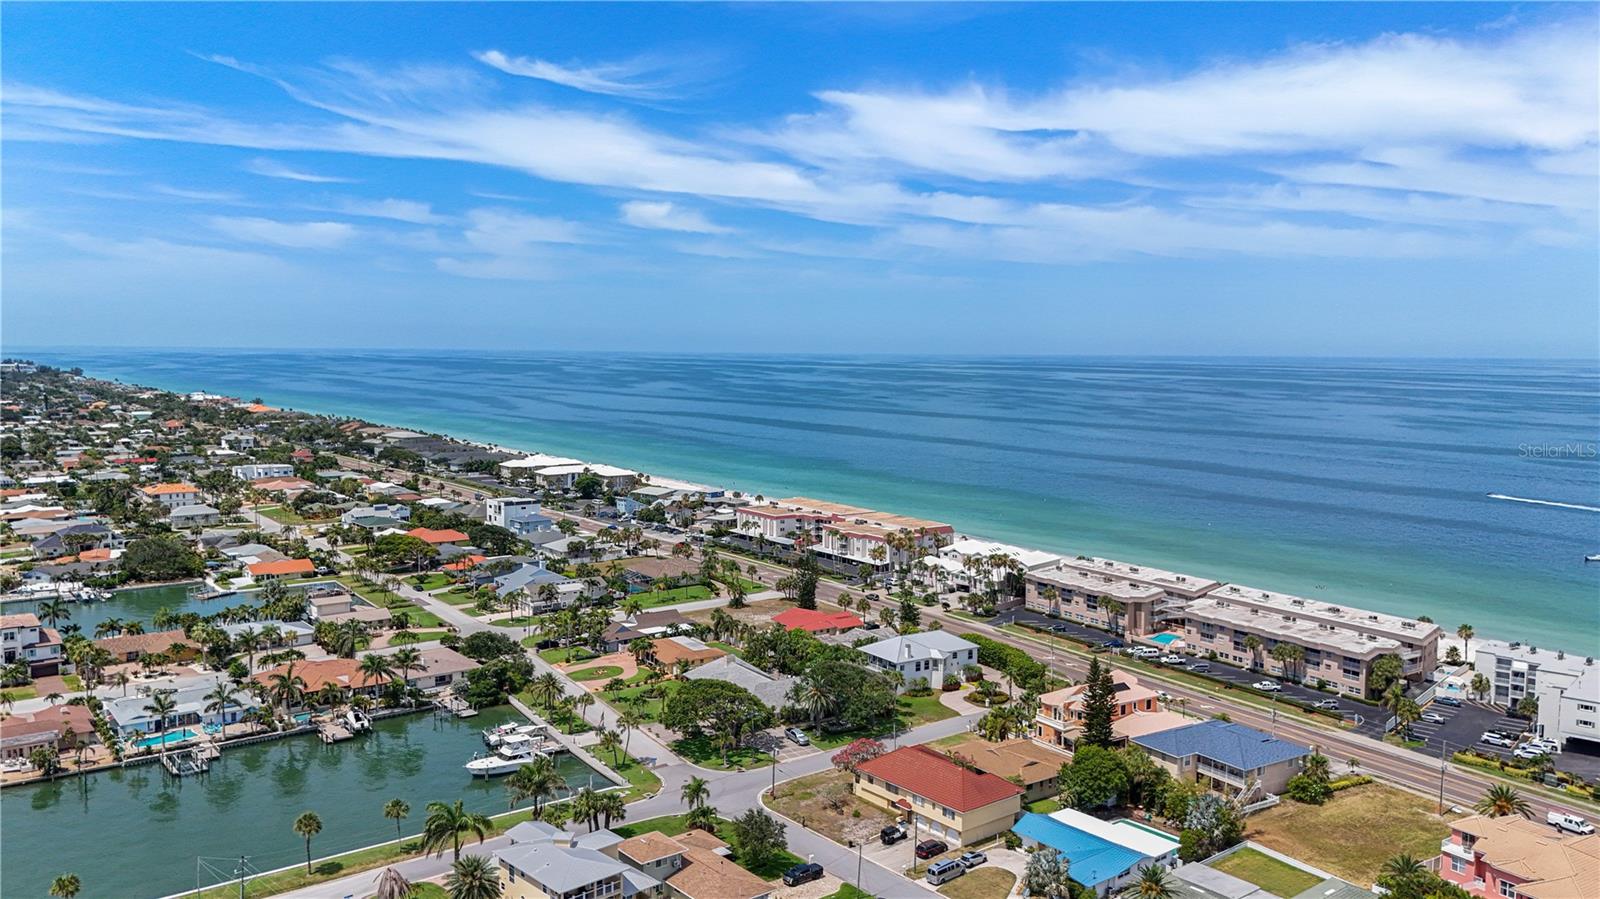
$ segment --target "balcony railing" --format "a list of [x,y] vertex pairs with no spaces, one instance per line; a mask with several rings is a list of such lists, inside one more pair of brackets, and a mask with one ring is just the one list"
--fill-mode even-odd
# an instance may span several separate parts
[[1474,861],[1474,855],[1472,851],[1463,847],[1447,837],[1441,841],[1440,848],[1442,853],[1454,856],[1467,861]]

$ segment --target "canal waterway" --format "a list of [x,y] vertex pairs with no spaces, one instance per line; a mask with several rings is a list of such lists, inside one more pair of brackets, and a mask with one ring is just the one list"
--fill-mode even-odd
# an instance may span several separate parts
[[[504,779],[472,779],[461,767],[476,752],[484,752],[480,730],[521,716],[508,707],[496,707],[468,720],[425,712],[376,722],[372,732],[347,742],[327,746],[310,734],[226,750],[207,775],[178,779],[151,764],[3,790],[0,799],[6,835],[0,850],[0,871],[6,896],[45,896],[55,875],[74,872],[83,883],[82,897],[158,897],[224,880],[240,856],[248,856],[250,869],[264,871],[304,861],[304,842],[290,827],[301,812],[316,811],[324,826],[312,844],[313,856],[322,857],[395,838],[395,823],[381,815],[385,802],[399,797],[412,807],[401,828],[409,836],[421,830],[427,802],[463,800],[469,809],[490,814],[508,810]],[[574,756],[562,752],[556,761],[570,788],[607,786],[606,779]]]

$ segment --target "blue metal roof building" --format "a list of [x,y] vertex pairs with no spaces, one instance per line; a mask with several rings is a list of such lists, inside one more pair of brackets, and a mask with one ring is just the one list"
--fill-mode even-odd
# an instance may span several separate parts
[[1067,809],[1050,815],[1027,813],[1011,828],[1027,845],[1053,848],[1068,860],[1070,877],[1101,895],[1105,895],[1123,886],[1136,876],[1139,866],[1153,862],[1166,866],[1176,863],[1178,840],[1149,830],[1096,819]]
[[1172,757],[1199,756],[1230,767],[1246,771],[1264,768],[1310,754],[1311,750],[1304,746],[1276,738],[1263,732],[1235,723],[1212,719],[1186,726],[1137,737],[1132,741],[1149,751]]

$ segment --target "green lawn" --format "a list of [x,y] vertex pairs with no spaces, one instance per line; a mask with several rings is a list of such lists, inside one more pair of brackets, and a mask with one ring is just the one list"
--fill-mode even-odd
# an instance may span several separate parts
[[418,589],[425,591],[429,591],[443,588],[452,584],[452,580],[450,576],[442,572],[423,573],[405,578],[406,582]]
[[695,584],[662,591],[650,591],[632,594],[629,599],[638,600],[645,609],[711,598],[711,590],[703,585]]
[[63,681],[69,690],[76,691],[81,691],[83,687],[82,681],[79,675],[75,674],[67,674],[63,676]]
[[1016,876],[1006,869],[993,866],[982,866],[939,887],[938,892],[953,899],[1005,899],[1009,894],[1016,881]]
[[[1403,852],[1424,859],[1437,852],[1441,839],[1449,836],[1450,828],[1436,813],[1436,802],[1386,785],[1374,783],[1339,791],[1321,807],[1288,802],[1246,818],[1245,838],[1354,883],[1374,883],[1385,860]],[[1338,834],[1338,839],[1329,839],[1328,834]]]
[[899,700],[899,711],[896,725],[892,727],[887,723],[837,732],[829,732],[819,728],[803,727],[815,748],[826,750],[840,747],[862,737],[883,737],[896,730],[903,731],[925,724],[956,716],[957,712],[939,702],[939,692],[928,696],[915,697],[902,695]]
[[[1060,801],[1054,798],[1045,798],[1028,803],[1025,807],[1028,812],[1040,814],[1048,814],[1060,810],[1065,807]],[[965,739],[966,735],[960,735]]]
[[[602,692],[600,696],[617,709],[625,708],[634,709],[648,722],[659,721],[659,714],[664,698],[648,698],[643,695],[650,685],[642,683],[619,690]],[[658,684],[665,689],[668,696],[676,687],[676,681],[662,681]]]
[[622,672],[623,668],[613,665],[601,665],[568,672],[568,676],[574,681],[607,680],[619,676]]
[[[631,756],[623,755],[621,762],[611,765],[612,769],[627,780],[631,786],[625,797],[630,802],[652,795],[660,791],[662,785],[659,777]],[[609,764],[611,760],[609,755],[598,756]]]
[[28,685],[0,688],[0,692],[11,699],[13,702],[17,702],[37,698],[38,695],[36,687],[32,684]]
[[449,899],[449,893],[442,887],[436,884],[427,882],[419,882],[412,885],[406,899]]
[[852,884],[845,883],[841,885],[840,889],[833,893],[822,898],[824,899],[872,899],[873,894],[864,891],[857,888]]
[[543,649],[538,654],[541,659],[551,664],[560,664],[575,661],[582,661],[599,657],[596,653],[584,647],[574,646]]
[[403,645],[439,639],[446,635],[449,631],[437,630],[430,630],[426,631],[411,631],[403,633],[397,633],[390,638],[391,645]]
[[1244,847],[1220,860],[1210,863],[1210,867],[1254,884],[1274,895],[1288,899],[1320,883],[1322,879],[1285,863],[1249,847]]
[[729,752],[725,762],[719,747],[708,737],[682,738],[672,743],[671,748],[681,756],[700,766],[717,770],[733,770],[763,767],[772,763],[772,755],[751,747],[740,747]]

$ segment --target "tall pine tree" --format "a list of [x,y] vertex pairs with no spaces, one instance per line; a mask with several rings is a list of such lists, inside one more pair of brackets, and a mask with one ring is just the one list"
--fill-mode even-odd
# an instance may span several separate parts
[[1113,741],[1112,721],[1115,704],[1115,687],[1109,668],[1102,667],[1098,658],[1093,658],[1085,681],[1083,733],[1079,741],[1084,744],[1110,748]]

